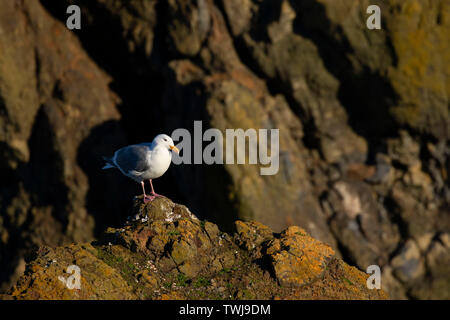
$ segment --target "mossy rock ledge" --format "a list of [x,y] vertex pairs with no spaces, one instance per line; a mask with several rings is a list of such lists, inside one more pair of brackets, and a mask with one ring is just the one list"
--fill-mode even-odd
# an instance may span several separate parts
[[[185,206],[177,204],[162,196],[144,205],[141,198],[137,198],[133,206],[133,213],[123,228],[109,228],[99,240],[90,243],[72,244],[54,248],[40,247],[29,260],[24,273],[3,299],[25,299],[388,299],[383,290],[368,289],[366,285],[368,275],[337,258],[331,247],[311,237],[300,227],[292,226],[279,233],[274,233],[270,228],[257,222],[235,221],[236,230],[233,235],[221,232],[215,224],[197,219]],[[66,270],[71,265],[79,266],[80,273],[80,288],[71,288],[63,281],[71,276]]]

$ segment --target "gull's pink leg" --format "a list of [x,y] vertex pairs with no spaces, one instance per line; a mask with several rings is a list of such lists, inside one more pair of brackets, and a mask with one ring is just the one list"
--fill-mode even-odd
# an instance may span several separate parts
[[151,192],[154,197],[163,197],[162,195],[155,193],[152,183],[152,179],[149,179],[149,181],[151,186],[151,190],[152,188]]
[[145,189],[144,181],[141,181],[141,185],[143,190],[144,199],[144,203],[146,203],[150,201],[154,200],[155,196],[147,195],[146,196]]

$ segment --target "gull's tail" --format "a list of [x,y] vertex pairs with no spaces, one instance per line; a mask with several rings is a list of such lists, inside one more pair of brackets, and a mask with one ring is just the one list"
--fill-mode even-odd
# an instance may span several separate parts
[[113,161],[112,157],[103,157],[103,158],[106,162],[106,163],[102,169],[116,168],[116,166]]

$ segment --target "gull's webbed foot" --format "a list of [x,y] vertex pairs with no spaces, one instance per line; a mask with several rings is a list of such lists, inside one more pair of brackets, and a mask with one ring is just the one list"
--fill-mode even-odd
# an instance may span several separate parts
[[156,197],[157,196],[149,195],[145,195],[144,198],[144,203],[147,203],[153,201]]

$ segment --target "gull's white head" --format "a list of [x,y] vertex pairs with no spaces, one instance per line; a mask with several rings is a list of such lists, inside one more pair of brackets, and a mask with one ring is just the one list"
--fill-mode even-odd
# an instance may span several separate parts
[[175,146],[173,141],[171,137],[165,134],[158,134],[154,139],[152,143],[155,146],[161,146],[165,147],[169,150],[179,153],[179,149],[176,147]]

